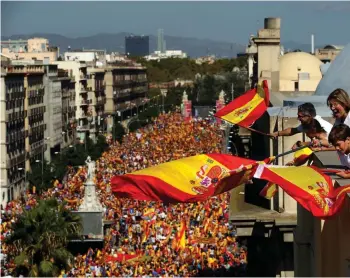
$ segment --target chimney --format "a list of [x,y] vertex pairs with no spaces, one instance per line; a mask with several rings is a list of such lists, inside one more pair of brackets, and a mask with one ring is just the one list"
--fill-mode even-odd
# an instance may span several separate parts
[[314,34],[311,34],[311,54],[314,54],[315,50],[314,52]]

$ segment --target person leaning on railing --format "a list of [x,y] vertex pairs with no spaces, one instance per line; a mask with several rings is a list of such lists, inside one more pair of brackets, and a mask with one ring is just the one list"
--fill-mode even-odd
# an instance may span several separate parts
[[[350,169],[350,161],[349,157],[350,151],[350,127],[344,124],[340,124],[338,125],[333,127],[333,128],[328,138],[330,143],[335,147],[339,154],[339,155],[342,165],[347,167],[347,169]],[[340,172],[336,174],[344,178],[350,178],[350,172],[347,170]]]
[[[312,103],[305,103],[297,107],[298,111],[297,115],[300,125],[294,128],[289,128],[279,131],[270,134],[271,137],[276,138],[280,136],[292,136],[296,134],[304,132],[307,136],[311,139],[312,147],[317,148],[326,147],[324,148],[329,148],[328,140],[328,136],[332,128],[332,124],[326,121],[316,114],[316,109]],[[293,145],[293,149],[305,145],[309,145],[311,142],[304,142],[298,141]]]

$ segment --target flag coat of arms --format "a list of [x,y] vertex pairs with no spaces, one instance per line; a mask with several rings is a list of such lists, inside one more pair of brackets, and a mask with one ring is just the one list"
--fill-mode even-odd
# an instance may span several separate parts
[[130,198],[138,200],[155,201],[162,201],[168,203],[191,202],[203,201],[230,190],[239,185],[244,184],[253,177],[255,167],[261,162],[225,154],[202,154],[169,162],[121,176],[114,176],[111,180],[111,186],[112,190],[117,196]]
[[259,84],[257,87],[248,91],[241,96],[235,99],[223,108],[216,113],[215,116],[233,124],[236,124],[243,127],[250,127],[256,120],[260,118],[267,109],[269,105],[269,92],[267,82],[268,81],[264,80],[261,87]]

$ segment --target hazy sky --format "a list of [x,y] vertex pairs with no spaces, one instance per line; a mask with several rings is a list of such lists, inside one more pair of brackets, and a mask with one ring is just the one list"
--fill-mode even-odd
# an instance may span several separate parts
[[350,2],[130,2],[74,2],[70,1],[52,2],[9,2],[1,1],[1,34],[5,36],[16,34],[27,34],[36,32],[53,33],[74,37],[105,33],[130,32],[136,34],[156,34],[158,28],[163,28],[165,35],[205,38],[246,44],[250,34],[255,34],[258,28],[263,28],[264,17],[282,17],[282,41],[294,41],[300,43],[310,43],[310,34],[315,33],[315,44],[345,44],[350,42]]

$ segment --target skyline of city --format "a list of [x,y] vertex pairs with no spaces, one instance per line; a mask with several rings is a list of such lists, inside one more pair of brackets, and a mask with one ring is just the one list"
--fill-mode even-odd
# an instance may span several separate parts
[[[315,44],[322,44],[332,43],[337,44],[346,44],[350,41],[350,37],[334,30],[340,26],[350,26],[350,20],[348,14],[350,7],[350,2],[227,2],[97,2],[10,2],[4,1],[1,6],[1,32],[2,36],[21,35],[36,33],[47,33],[58,34],[70,37],[82,37],[94,35],[100,33],[113,33],[126,32],[138,35],[156,35],[157,29],[162,28],[167,36],[175,36],[201,38],[245,44],[250,34],[255,34],[256,30],[263,27],[262,17],[280,17],[284,20],[281,28],[282,40],[294,41],[300,43],[310,43],[310,34],[315,34]],[[64,20],[61,18],[64,13]]]

